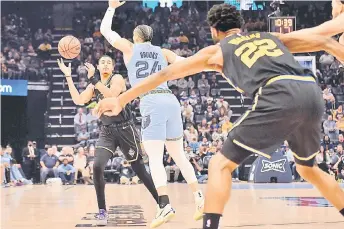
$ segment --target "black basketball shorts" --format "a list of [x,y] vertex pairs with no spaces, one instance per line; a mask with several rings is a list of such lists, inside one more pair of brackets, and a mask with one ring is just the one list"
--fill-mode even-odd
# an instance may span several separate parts
[[296,163],[307,166],[313,166],[315,157],[319,149],[319,145],[321,137],[321,123],[324,110],[324,101],[322,97],[322,92],[312,77],[290,76],[280,76],[272,79],[264,87],[260,88],[256,95],[251,108],[234,124],[222,149],[222,154],[230,160],[238,164],[242,162],[249,156],[254,153],[270,158],[270,154],[274,152],[287,140],[290,148],[293,152]]
[[142,151],[140,143],[140,137],[134,124],[130,121],[125,123],[108,125],[107,126],[103,125],[100,130],[99,138],[96,144],[96,148],[102,148],[107,150],[114,155],[117,147],[119,147],[129,163],[137,160],[140,153],[142,156]]

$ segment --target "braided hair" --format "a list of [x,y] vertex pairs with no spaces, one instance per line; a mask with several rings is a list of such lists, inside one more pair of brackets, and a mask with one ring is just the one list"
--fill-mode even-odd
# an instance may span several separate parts
[[218,4],[213,6],[209,11],[207,16],[207,20],[210,26],[220,31],[225,32],[229,30],[237,28],[241,28],[244,22],[244,21],[240,13],[236,8],[236,7],[229,4],[224,3],[222,4]]
[[138,33],[137,34],[143,41],[144,42],[151,42],[153,38],[153,31],[152,27],[151,27],[147,25],[139,25],[134,29],[134,33]]

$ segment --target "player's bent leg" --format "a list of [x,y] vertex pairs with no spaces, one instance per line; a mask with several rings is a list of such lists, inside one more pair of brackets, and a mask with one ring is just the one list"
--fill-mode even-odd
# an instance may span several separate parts
[[311,162],[310,164],[312,165],[300,165],[298,162],[296,166],[297,170],[301,177],[302,177],[307,181],[314,185],[328,201],[332,203],[340,212],[344,217],[344,193],[343,191],[333,177],[328,174],[324,172],[316,166],[314,166]]
[[167,151],[168,151],[183,175],[183,176],[189,185],[191,189],[193,192],[196,205],[196,211],[194,215],[194,219],[197,220],[201,219],[203,216],[204,202],[204,198],[201,190],[199,189],[198,184],[198,180],[197,180],[195,172],[191,164],[187,159],[185,155],[183,145],[183,141],[181,137],[180,139],[176,140],[167,140],[165,144],[166,144]]
[[151,228],[155,228],[169,221],[175,214],[175,210],[171,207],[167,193],[167,177],[165,169],[163,163],[164,141],[158,140],[146,140],[148,141],[143,141],[143,145],[146,152],[149,158],[149,164],[153,181],[156,188],[159,196],[158,198],[157,213],[150,226]]
[[105,198],[105,186],[104,173],[105,167],[109,159],[113,156],[112,153],[104,148],[98,148],[97,146],[95,154],[95,158],[93,166],[93,177],[94,185],[96,192],[97,200],[98,204],[99,212],[97,219],[97,224],[98,226],[107,225],[107,216]]
[[142,157],[141,155],[138,155],[138,159],[130,164],[140,180],[142,181],[145,186],[149,191],[155,200],[158,205],[158,194],[151,176],[147,171],[145,168]]
[[230,195],[232,179],[231,175],[234,170],[239,166],[235,163],[226,158],[222,153],[217,153],[210,161],[208,171],[208,177],[207,190],[205,200],[205,207],[204,211],[205,213],[203,221],[203,229],[219,229],[219,222],[226,204],[229,199]]

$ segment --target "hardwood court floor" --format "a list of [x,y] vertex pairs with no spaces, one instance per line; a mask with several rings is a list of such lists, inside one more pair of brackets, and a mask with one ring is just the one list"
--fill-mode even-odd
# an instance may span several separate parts
[[[321,198],[318,192],[309,185],[304,183],[292,184],[254,184],[238,183],[233,185],[232,198],[226,208],[221,224],[221,228],[240,229],[337,229],[344,228],[344,220],[334,208]],[[32,229],[71,229],[77,227],[85,228],[93,227],[97,206],[93,186],[50,186],[36,185],[1,189],[1,229],[17,229],[21,228]],[[108,184],[106,188],[107,202],[110,214],[109,225],[103,228],[127,229],[148,228],[149,223],[154,216],[156,206],[143,185],[127,186]],[[190,229],[201,228],[202,222],[194,222],[192,216],[194,212],[193,197],[186,184],[169,184],[171,202],[177,212],[176,216],[171,222],[160,227],[162,229]]]

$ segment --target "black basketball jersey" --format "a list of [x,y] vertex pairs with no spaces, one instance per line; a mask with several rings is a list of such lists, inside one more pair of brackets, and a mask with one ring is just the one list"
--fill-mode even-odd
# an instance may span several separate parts
[[268,33],[260,32],[250,32],[246,33],[235,34],[227,37],[220,42],[221,49],[223,54],[223,70],[224,78],[238,91],[252,98],[260,87],[264,86],[268,80],[277,76],[284,75],[311,76],[313,75],[311,71],[302,67],[295,59],[294,57],[278,38]]
[[[103,125],[108,125],[116,123],[119,123],[131,120],[133,118],[132,115],[129,104],[128,106],[127,104],[120,113],[116,116],[111,116],[101,115],[100,119]],[[95,93],[96,101],[98,102],[104,98],[104,97],[99,90],[95,89]],[[114,76],[115,75],[111,75],[104,85],[110,88],[111,84],[111,81]]]

